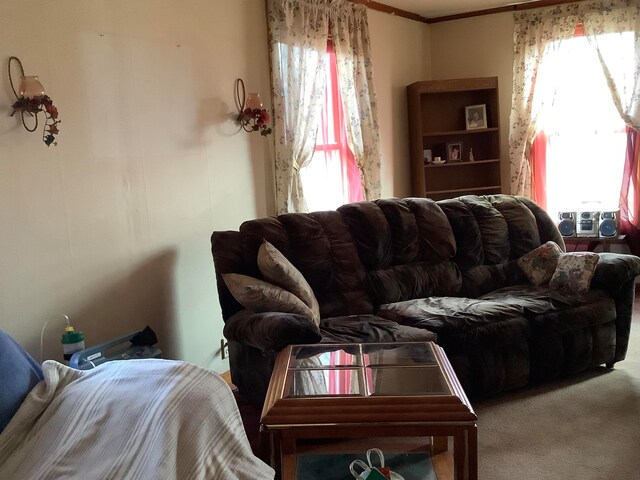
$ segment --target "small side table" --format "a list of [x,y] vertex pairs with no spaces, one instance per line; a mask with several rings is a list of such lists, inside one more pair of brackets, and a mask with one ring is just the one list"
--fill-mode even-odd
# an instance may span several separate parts
[[[602,245],[602,252],[609,252],[611,244],[626,244],[626,235],[621,235],[614,237],[580,237],[576,236],[568,237],[563,237],[566,246],[568,251],[579,251],[576,249],[582,244],[584,244],[587,251],[593,252],[598,245]],[[570,250],[568,246],[574,247]]]

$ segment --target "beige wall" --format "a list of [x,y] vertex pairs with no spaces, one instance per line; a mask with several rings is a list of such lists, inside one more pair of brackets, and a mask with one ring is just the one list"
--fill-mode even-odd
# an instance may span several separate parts
[[[41,133],[27,133],[9,113],[13,97],[6,74],[0,74],[0,279],[0,325],[39,358],[40,333],[45,323],[43,357],[61,359],[60,336],[64,323],[60,314],[68,314],[77,328],[85,331],[89,345],[151,325],[159,335],[164,355],[190,361],[217,371],[229,369],[218,353],[223,326],[218,305],[209,241],[212,230],[236,229],[242,221],[274,213],[270,140],[238,131],[233,122],[235,78],[243,77],[249,90],[262,92],[265,103],[269,103],[269,74],[263,1],[192,0],[187,3],[170,0],[57,0],[1,1],[0,6],[0,59],[5,70],[9,55],[19,56],[28,74],[38,74],[59,109],[62,122],[58,146],[46,147],[41,141]],[[372,11],[370,16],[377,95],[380,108],[383,196],[406,195],[409,191],[405,86],[428,73],[428,26]]]
[[[253,0],[192,0],[187,3],[170,0],[57,0],[1,1],[0,6],[0,57],[3,66],[0,78],[0,276],[0,325],[38,357],[40,333],[45,322],[44,357],[60,359],[61,313],[67,314],[92,344],[151,325],[159,334],[164,353],[219,370],[228,369],[217,353],[222,330],[209,245],[211,230],[237,228],[242,220],[273,212],[273,193],[268,142],[256,134],[241,133],[230,119],[234,111],[234,78],[243,77],[249,89],[261,91],[268,101],[269,82],[264,3]],[[62,122],[58,146],[45,147],[40,132],[28,133],[8,113],[13,97],[5,71],[9,55],[19,56],[27,74],[37,74],[59,109]]]
[[464,78],[490,76],[497,76],[499,80],[500,98],[500,109],[502,168],[502,179],[504,187],[508,193],[509,182],[508,147],[509,117],[510,113],[513,77],[512,73],[513,61],[513,38],[514,22],[512,13],[508,12],[453,21],[431,24],[431,59],[432,79]]
[[429,74],[430,57],[429,36],[429,26],[410,20],[369,9],[369,21],[374,71],[374,78],[378,104],[382,158],[381,172],[382,184],[382,197],[403,197],[411,194],[410,185],[409,146],[407,123],[406,86],[413,82],[425,79]]

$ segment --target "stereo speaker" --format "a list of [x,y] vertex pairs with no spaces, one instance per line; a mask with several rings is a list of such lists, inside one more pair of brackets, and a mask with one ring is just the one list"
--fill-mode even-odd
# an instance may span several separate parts
[[563,237],[572,237],[576,235],[576,212],[559,212],[559,219],[558,228],[560,232]]
[[599,224],[600,212],[592,211],[584,211],[582,212],[577,212],[576,233],[577,237],[595,237],[599,236]]
[[616,237],[619,233],[619,226],[618,221],[619,211],[609,211],[600,213],[599,228],[599,237]]

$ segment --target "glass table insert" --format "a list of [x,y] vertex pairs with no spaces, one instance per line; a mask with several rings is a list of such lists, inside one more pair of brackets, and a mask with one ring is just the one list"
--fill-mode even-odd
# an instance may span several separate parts
[[285,382],[284,398],[339,396],[375,396],[450,395],[452,391],[439,364],[432,342],[418,342],[393,344],[384,343],[376,344],[351,344],[347,346],[339,344],[303,345],[292,347]]

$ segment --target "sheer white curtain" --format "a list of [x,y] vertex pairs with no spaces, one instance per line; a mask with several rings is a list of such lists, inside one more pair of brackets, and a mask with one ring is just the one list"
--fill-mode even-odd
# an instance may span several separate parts
[[619,0],[606,2],[607,8],[598,8],[587,11],[584,16],[583,23],[585,35],[597,51],[612,97],[615,106],[625,123],[640,132],[640,0]]
[[[562,41],[574,36],[576,25],[581,22],[590,43],[597,49],[614,101],[622,118],[631,126],[638,125],[638,113],[639,95],[638,88],[639,22],[638,18],[639,0],[596,0],[527,11],[515,14],[513,89],[509,139],[510,145],[511,193],[531,196],[531,167],[529,157],[532,143],[536,135],[538,115],[546,103],[554,101],[555,94],[541,94],[541,89],[536,89],[541,59],[549,49],[559,48]],[[607,34],[620,34],[634,31],[635,61],[620,67],[616,55],[620,56],[620,51],[612,47],[615,43],[606,41]]]
[[365,201],[379,198],[381,190],[380,177],[380,159],[379,130],[376,97],[374,89],[367,12],[365,5],[357,5],[350,2],[333,2],[336,7],[331,9],[331,21],[338,73],[338,82],[344,110],[348,143],[360,169]]
[[537,118],[546,101],[553,101],[552,97],[541,95],[536,85],[541,62],[548,48],[559,48],[561,40],[573,37],[578,17],[562,8],[532,10],[515,14],[513,88],[509,138],[511,175],[511,193],[531,197],[531,166],[529,160],[530,150],[537,131]]
[[328,5],[326,0],[268,0],[268,15],[272,73],[275,152],[275,177],[276,205],[279,213],[307,211],[299,170],[310,162],[313,156],[325,87],[324,69],[329,25]]
[[339,83],[346,117],[348,141],[360,169],[366,199],[378,198],[380,194],[380,163],[377,116],[377,109],[373,87],[366,7],[343,0],[268,0],[268,15],[274,101],[275,176],[276,204],[279,213],[307,211],[299,170],[312,160],[325,88],[324,64],[330,27],[332,32],[338,65]]
[[[537,123],[547,139],[546,150],[546,175],[545,179],[546,211],[555,219],[559,211],[616,210],[619,202],[626,147],[626,136],[625,125],[612,101],[597,53],[585,36],[577,36],[562,42],[561,48],[546,55],[541,65],[536,87],[542,94],[554,99],[553,104],[547,103],[540,112]],[[618,48],[625,49],[626,38],[622,37],[623,42],[617,42]],[[534,184],[533,191],[537,191]]]

